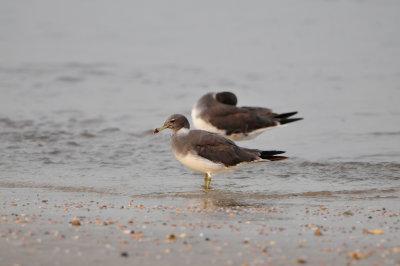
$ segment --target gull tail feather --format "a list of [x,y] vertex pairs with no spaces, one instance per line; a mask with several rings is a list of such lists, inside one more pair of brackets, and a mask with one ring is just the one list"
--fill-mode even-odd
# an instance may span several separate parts
[[282,125],[293,122],[304,119],[302,118],[286,118],[288,119],[283,119],[279,120],[279,123]]
[[280,118],[284,119],[282,118],[287,118],[292,116],[298,113],[299,112],[295,111],[293,112],[283,113],[275,115],[275,118]]
[[269,151],[261,151],[260,154],[260,158],[267,160],[274,161],[286,159],[289,157],[283,156],[277,156],[277,154],[281,154],[286,152],[284,151],[271,150]]

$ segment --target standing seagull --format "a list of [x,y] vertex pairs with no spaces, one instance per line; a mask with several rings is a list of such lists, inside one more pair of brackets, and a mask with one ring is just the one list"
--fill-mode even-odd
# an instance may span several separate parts
[[259,107],[236,107],[237,99],[236,95],[230,92],[222,92],[218,93],[209,93],[200,98],[194,106],[191,113],[194,124],[197,129],[200,129],[221,134],[232,140],[237,141],[252,139],[259,135],[265,130],[302,119],[303,118],[288,118],[298,113],[296,112],[292,112],[279,114],[273,113],[271,109]]
[[285,153],[282,151],[263,151],[256,149],[250,149],[238,147],[235,143],[221,135],[201,130],[189,130],[190,126],[188,121],[185,116],[178,114],[174,114],[167,119],[162,127],[154,129],[154,134],[168,128],[172,130],[171,138],[171,144],[172,150],[175,156],[182,164],[191,169],[200,172],[205,173],[204,186],[206,189],[210,188],[211,177],[219,173],[230,172],[233,168],[243,164],[267,160],[272,161],[286,159],[287,157],[275,155]]

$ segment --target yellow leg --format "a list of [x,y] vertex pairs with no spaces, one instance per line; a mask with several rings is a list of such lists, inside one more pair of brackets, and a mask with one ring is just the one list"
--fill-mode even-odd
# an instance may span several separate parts
[[205,174],[204,183],[204,187],[205,189],[209,189],[210,188],[211,180],[211,176],[210,178],[206,172]]

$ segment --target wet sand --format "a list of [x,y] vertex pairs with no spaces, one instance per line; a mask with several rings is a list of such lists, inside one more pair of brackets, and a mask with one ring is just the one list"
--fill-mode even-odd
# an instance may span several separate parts
[[[242,204],[236,195],[229,196],[216,189],[196,191],[173,195],[145,195],[120,196],[97,192],[74,191],[54,188],[49,189],[8,187],[1,189],[0,265],[161,265],[289,265],[296,264],[319,265],[400,265],[400,208],[390,203],[390,198],[377,198],[370,202],[355,200],[345,204],[334,201],[315,204],[279,203],[275,200],[261,204]],[[310,194],[302,199],[312,202],[314,197]]]

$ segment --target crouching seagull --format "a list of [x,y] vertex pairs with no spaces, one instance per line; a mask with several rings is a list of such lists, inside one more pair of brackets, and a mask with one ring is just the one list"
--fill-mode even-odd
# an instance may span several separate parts
[[218,93],[209,93],[200,98],[194,106],[191,113],[193,122],[196,128],[221,134],[232,140],[237,141],[252,139],[259,135],[266,130],[282,125],[303,119],[301,118],[289,118],[298,113],[297,111],[279,114],[274,112],[270,109],[261,107],[237,107],[237,96],[231,92],[220,92]]

